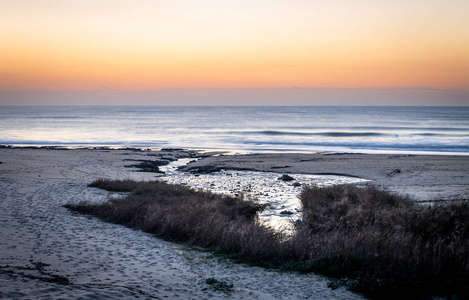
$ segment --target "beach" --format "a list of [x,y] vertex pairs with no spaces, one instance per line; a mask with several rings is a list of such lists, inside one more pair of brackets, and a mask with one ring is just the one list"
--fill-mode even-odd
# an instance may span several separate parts
[[369,180],[364,184],[371,184],[401,194],[410,196],[416,200],[426,201],[431,200],[444,200],[469,199],[469,186],[468,182],[469,168],[469,156],[423,155],[370,154],[323,153],[309,154],[282,154],[274,153],[270,154],[236,155],[214,156],[188,164],[185,170],[196,169],[201,167],[218,169],[249,170],[266,172],[325,175],[335,175],[365,179]]
[[[164,166],[159,167],[160,172],[139,172],[135,165],[150,161],[165,160],[174,164],[180,160],[188,164],[180,164],[186,176],[198,177],[221,170],[235,170],[238,174],[237,180],[242,181],[242,172],[263,172],[276,178],[283,174],[290,174],[293,178],[303,175],[327,175],[360,180],[359,185],[374,185],[396,192],[409,195],[419,201],[465,199],[469,198],[469,160],[467,156],[419,155],[270,153],[243,155],[229,155],[225,153],[170,149],[159,151],[144,151],[136,149],[113,150],[104,148],[86,149],[0,148],[0,220],[2,229],[0,235],[0,298],[43,299],[90,299],[94,298],[119,299],[125,298],[140,299],[307,299],[315,298],[334,299],[363,299],[360,295],[347,291],[344,287],[334,290],[328,288],[326,278],[312,274],[285,273],[237,264],[215,258],[208,253],[190,250],[180,245],[161,240],[143,232],[71,212],[63,207],[64,204],[82,201],[105,201],[110,193],[86,186],[98,178],[148,180],[168,180],[168,174],[163,174]],[[234,291],[229,294],[213,290],[204,282],[208,278],[215,278],[234,284]],[[302,187],[296,187],[298,194]],[[284,182],[290,187],[292,182]]]
[[469,1],[240,1],[1,1],[0,94],[0,299],[286,299],[393,299],[469,299],[469,17]]

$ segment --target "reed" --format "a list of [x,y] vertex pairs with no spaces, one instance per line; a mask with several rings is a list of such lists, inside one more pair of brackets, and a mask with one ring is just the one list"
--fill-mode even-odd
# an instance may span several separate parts
[[264,205],[238,197],[224,196],[202,191],[195,191],[184,186],[157,182],[113,181],[100,179],[89,185],[111,191],[128,192],[126,198],[97,204],[85,202],[65,205],[69,209],[96,216],[107,221],[121,224],[148,232],[164,239],[208,248],[229,257],[258,265],[306,272],[313,271],[335,278],[331,286],[345,285],[370,297],[382,299],[399,297],[408,298],[420,298],[430,295],[455,295],[463,298],[469,296],[469,204],[460,202],[434,205],[417,205],[410,199],[371,187],[361,188],[352,186],[314,187],[305,187],[300,196],[303,212],[302,220],[296,221],[294,235],[266,227],[258,222],[258,213],[264,209]]
[[300,198],[304,209],[302,220],[297,223],[295,243],[304,244],[310,257],[302,258],[314,260],[323,273],[337,277],[359,278],[354,289],[379,298],[414,297],[431,294],[447,295],[453,293],[468,296],[469,270],[469,204],[461,202],[433,205],[419,205],[407,198],[395,195],[372,187],[362,188],[351,186],[337,186],[328,188],[309,187],[304,189]]

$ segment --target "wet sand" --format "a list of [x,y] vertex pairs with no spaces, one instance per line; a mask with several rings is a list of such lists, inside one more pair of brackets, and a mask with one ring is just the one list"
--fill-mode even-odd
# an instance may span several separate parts
[[240,170],[249,170],[266,172],[310,174],[323,175],[335,175],[350,176],[370,180],[364,184],[371,184],[395,192],[408,195],[418,200],[438,200],[469,199],[469,156],[414,155],[356,154],[260,154],[238,155],[225,155],[208,157],[188,164],[185,170],[195,170],[205,168]]
[[[63,150],[8,148],[0,148],[0,298],[13,299],[224,299],[363,299],[359,296],[342,288],[335,290],[329,289],[325,278],[312,274],[306,275],[284,273],[236,264],[226,260],[220,261],[209,254],[188,250],[181,246],[158,239],[149,234],[73,213],[62,207],[63,204],[82,200],[105,201],[109,193],[93,188],[88,188],[87,184],[98,178],[150,180],[162,174],[135,171],[125,166],[142,160],[153,160],[165,157],[190,157],[195,155],[182,151],[171,151],[163,153],[153,153],[128,150]],[[234,284],[234,292],[229,295],[208,289],[205,279],[210,277]],[[64,277],[69,281],[69,285],[59,284]]]

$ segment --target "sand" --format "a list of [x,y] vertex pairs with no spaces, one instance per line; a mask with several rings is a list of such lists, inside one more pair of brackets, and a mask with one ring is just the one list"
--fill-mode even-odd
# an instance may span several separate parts
[[440,200],[469,199],[469,156],[417,155],[353,154],[291,154],[262,154],[240,155],[225,155],[208,157],[189,164],[185,169],[189,170],[204,167],[214,167],[223,169],[260,171],[265,172],[312,174],[344,175],[368,180],[365,184],[371,184],[395,192],[408,195],[417,200]]
[[[124,166],[133,163],[127,159],[155,159],[159,156],[192,157],[194,153],[172,151],[160,154],[127,150],[59,150],[15,148],[0,148],[0,298],[7,299],[212,299],[363,299],[358,295],[341,288],[334,290],[327,288],[327,279],[313,274],[284,273],[236,264],[226,260],[220,261],[209,254],[186,249],[182,246],[164,241],[148,234],[86,216],[73,213],[62,207],[63,204],[82,200],[105,201],[109,193],[86,186],[96,178],[127,178],[141,180],[150,180],[161,174],[142,172]],[[205,279],[211,277],[234,284],[234,290],[230,295],[208,289]],[[61,278],[67,278],[71,283],[65,286],[56,282]]]

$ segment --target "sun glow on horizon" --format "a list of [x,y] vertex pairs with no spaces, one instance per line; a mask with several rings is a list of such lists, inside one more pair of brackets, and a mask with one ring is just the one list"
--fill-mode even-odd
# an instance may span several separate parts
[[146,0],[130,1],[42,1],[7,1],[0,3],[0,10],[6,12],[0,21],[0,90],[68,89],[73,90],[98,89],[103,86],[127,90],[160,89],[165,87],[188,88],[212,87],[224,88],[285,87],[294,86],[352,88],[394,86],[408,87],[423,86],[438,88],[468,88],[469,82],[469,1],[379,1],[316,1],[310,4],[303,1],[209,1],[150,1]]

